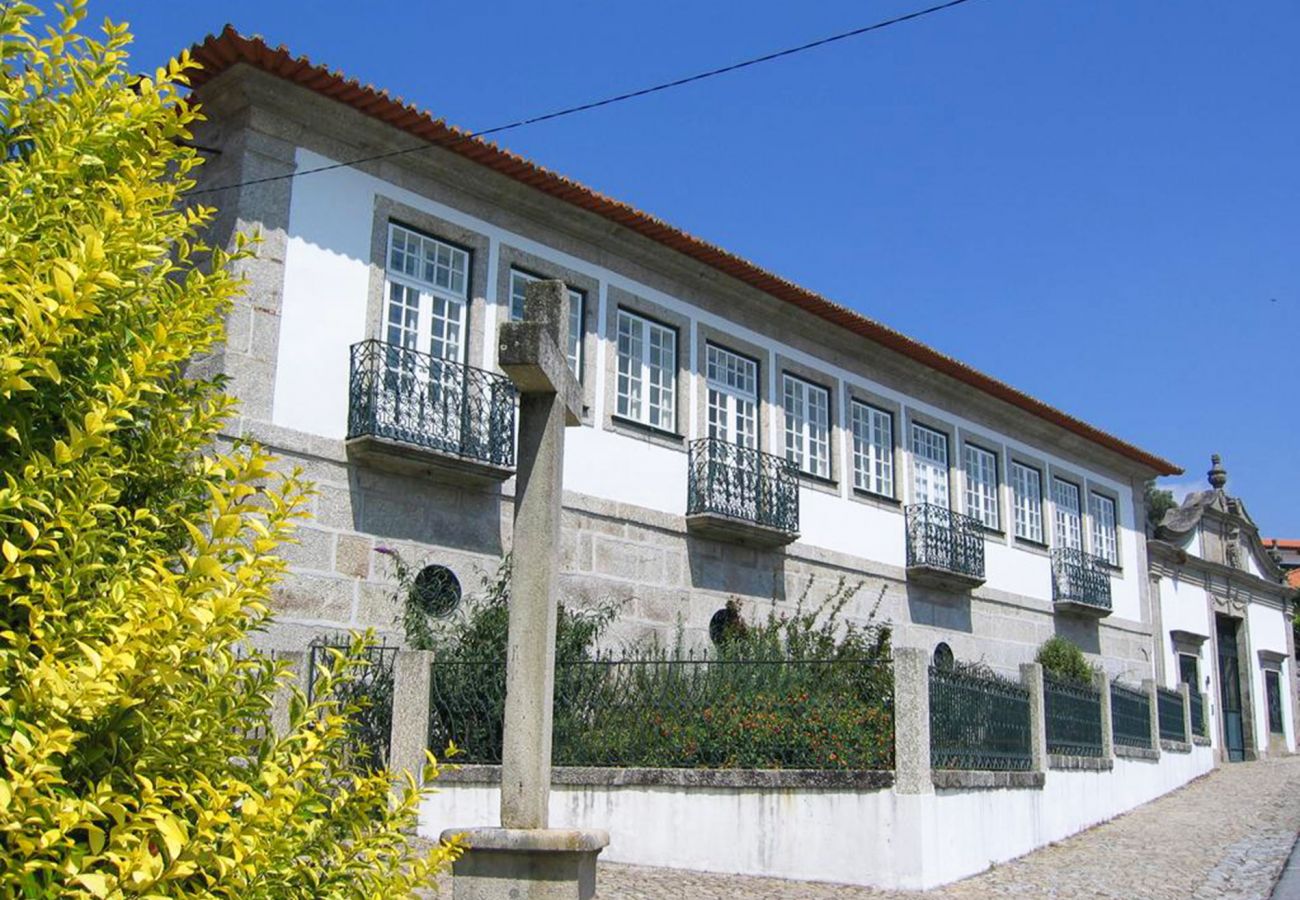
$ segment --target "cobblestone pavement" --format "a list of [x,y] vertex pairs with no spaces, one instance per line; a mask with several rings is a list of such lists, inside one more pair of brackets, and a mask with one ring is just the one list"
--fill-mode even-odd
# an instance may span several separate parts
[[[847,886],[608,864],[600,865],[598,900],[915,900],[922,897],[955,900],[1008,897],[1065,900],[1108,898],[1125,900],[1247,900],[1268,898],[1300,830],[1300,756],[1226,766],[1187,786],[1109,822],[955,884],[926,893],[880,891]],[[441,896],[450,897],[449,884]]]

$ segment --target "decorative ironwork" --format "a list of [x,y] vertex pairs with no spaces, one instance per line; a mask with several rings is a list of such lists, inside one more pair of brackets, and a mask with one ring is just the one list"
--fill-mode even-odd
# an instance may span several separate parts
[[797,471],[792,463],[780,457],[716,438],[703,438],[689,442],[688,515],[715,514],[776,529],[792,535],[799,530],[799,496]]
[[371,339],[352,345],[349,403],[348,437],[374,436],[504,468],[514,467],[514,434],[517,390],[505,376]]
[[[892,666],[889,659],[771,660],[636,658],[603,658],[556,661],[552,763],[563,766],[701,768],[891,769],[893,763],[893,715]],[[463,752],[456,760],[470,764],[497,764],[501,759],[505,682],[504,662],[433,662],[431,676],[430,746],[436,750],[453,740]]]
[[458,579],[448,567],[434,564],[426,566],[417,574],[411,586],[411,598],[424,614],[433,618],[446,618],[456,610],[462,600],[462,588]]
[[985,574],[983,526],[978,520],[935,504],[923,503],[906,507],[907,549],[907,567],[927,567],[982,580]]
[[1189,701],[1193,732],[1197,736],[1204,737],[1208,736],[1208,725],[1206,717],[1204,694],[1193,690],[1189,694]]
[[1157,687],[1157,707],[1160,738],[1164,740],[1187,742],[1188,738],[1185,728],[1182,698],[1180,693],[1163,687]]
[[1111,700],[1113,739],[1116,744],[1139,748],[1152,749],[1152,742],[1150,718],[1150,696],[1145,692],[1127,687],[1116,682],[1111,683]]
[[1047,748],[1049,753],[1078,756],[1100,756],[1103,752],[1101,694],[1095,687],[1087,683],[1066,680],[1044,673],[1044,699]]
[[[389,760],[393,709],[394,665],[398,647],[382,645],[369,645],[365,652],[365,665],[351,671],[348,680],[333,683],[332,699],[349,713],[349,753],[367,768],[378,769],[386,767]],[[314,700],[317,690],[317,667],[334,668],[336,655],[349,653],[353,643],[343,636],[316,639],[309,645],[308,662],[308,700]]]
[[1109,613],[1112,608],[1111,585],[1110,574],[1104,561],[1080,549],[1070,548],[1056,548],[1051,551],[1054,601],[1076,603]]
[[1029,693],[1024,686],[1003,679],[984,677],[969,673],[931,667],[929,674],[931,748],[931,766],[939,769],[1028,770],[1032,764]]

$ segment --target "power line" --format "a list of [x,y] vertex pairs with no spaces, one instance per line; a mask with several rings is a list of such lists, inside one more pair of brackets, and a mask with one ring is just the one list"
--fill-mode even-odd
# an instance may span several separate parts
[[438,147],[445,149],[457,144],[584,112],[676,88],[790,56],[917,19],[961,5],[972,0],[949,0],[943,3],[799,45],[670,81],[500,125],[464,135],[448,143],[438,144],[426,142],[413,146],[287,173],[193,191],[192,196],[279,181],[345,168]]

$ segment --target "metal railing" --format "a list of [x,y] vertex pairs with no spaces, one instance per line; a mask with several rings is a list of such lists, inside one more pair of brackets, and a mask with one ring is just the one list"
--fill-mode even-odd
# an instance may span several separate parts
[[1070,548],[1056,548],[1051,551],[1053,582],[1053,599],[1057,602],[1073,602],[1109,612],[1112,606],[1110,574],[1102,560],[1080,549]]
[[[368,769],[386,768],[390,753],[393,709],[394,667],[398,647],[385,645],[371,645],[366,648],[366,666],[352,671],[350,679],[333,684],[332,697],[349,715],[348,753]],[[347,654],[352,647],[351,640],[342,636],[316,639],[308,647],[308,702],[316,698],[318,686],[317,666],[333,667],[335,652]]]
[[[556,662],[552,762],[558,766],[687,768],[890,769],[893,764],[893,718],[892,665],[888,659],[764,660],[634,658],[628,659],[597,658]],[[430,746],[436,750],[453,740],[464,751],[456,760],[470,764],[500,763],[506,673],[503,662],[434,662],[431,673]]]
[[1208,733],[1205,705],[1203,694],[1193,689],[1189,693],[1189,701],[1193,733],[1201,737],[1206,737]]
[[799,531],[799,489],[797,471],[792,463],[780,457],[716,438],[703,438],[689,442],[688,515],[717,514],[794,534]]
[[1185,742],[1189,741],[1185,728],[1182,698],[1180,693],[1163,687],[1157,687],[1157,708],[1159,727],[1159,733],[1162,740]]
[[938,769],[1029,770],[1032,764],[1029,693],[1025,687],[1008,681],[932,667],[929,674],[931,754],[931,767]]
[[1048,753],[1078,756],[1101,756],[1103,752],[1101,693],[1088,683],[1065,680],[1044,673],[1044,712]]
[[1148,749],[1152,749],[1149,695],[1143,691],[1130,688],[1113,681],[1111,687],[1111,700],[1113,739],[1115,744]]
[[352,345],[349,396],[348,437],[373,436],[408,444],[504,468],[514,467],[514,436],[517,390],[505,376],[371,339]]
[[935,504],[924,503],[911,505],[906,508],[907,548],[907,567],[928,567],[966,576],[983,579],[985,573],[983,528],[978,520]]

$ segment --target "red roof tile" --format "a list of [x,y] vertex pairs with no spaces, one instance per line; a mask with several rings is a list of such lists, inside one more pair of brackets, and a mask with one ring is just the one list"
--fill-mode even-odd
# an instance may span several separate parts
[[192,55],[204,68],[189,75],[195,90],[241,62],[355,108],[362,113],[464,157],[558,199],[612,221],[777,298],[1067,430],[1165,475],[1182,474],[1182,468],[1047,404],[933,348],[783,278],[706,241],[693,236],[627,204],[608,197],[485,140],[469,137],[469,133],[368,85],[364,85],[303,57],[293,57],[285,47],[271,48],[261,38],[245,37],[227,25],[220,35],[210,36],[192,48]]

